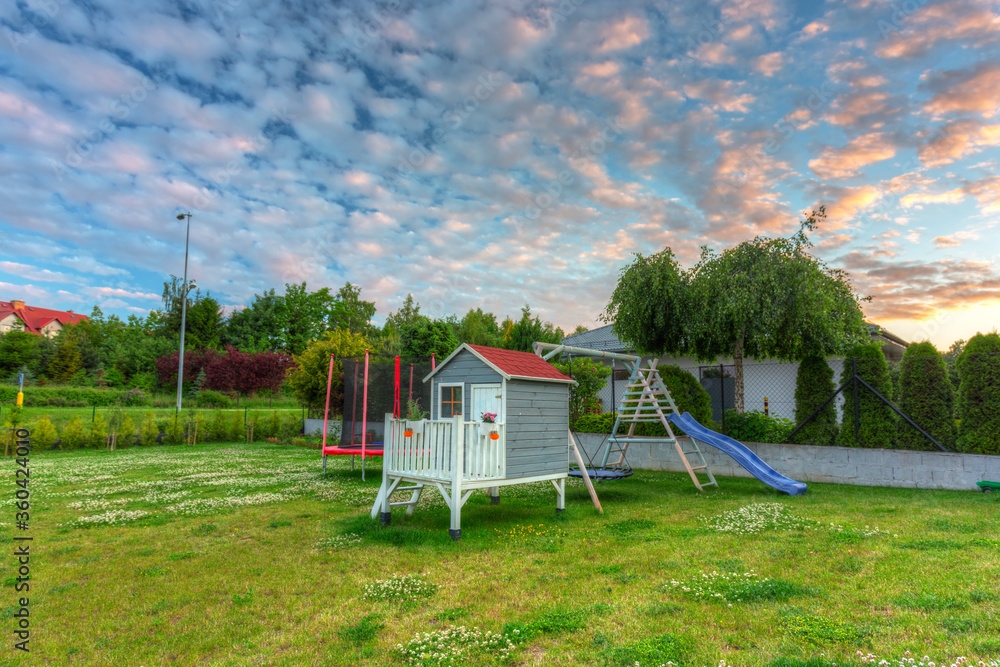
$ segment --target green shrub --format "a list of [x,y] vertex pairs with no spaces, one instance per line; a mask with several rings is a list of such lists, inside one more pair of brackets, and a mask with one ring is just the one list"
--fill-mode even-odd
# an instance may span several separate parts
[[780,417],[767,415],[759,411],[751,411],[740,414],[733,409],[728,409],[725,414],[726,435],[736,440],[743,442],[772,443],[783,443],[796,425],[790,420]]
[[232,400],[225,395],[217,391],[209,390],[201,390],[196,395],[193,402],[196,407],[203,408],[230,408],[232,405]]
[[985,335],[978,334],[969,340],[956,363],[960,381],[958,407],[958,416],[960,420],[959,433],[956,448],[963,452],[982,454],[1000,454],[1000,335],[993,333]]
[[[707,391],[692,373],[675,365],[659,365],[657,369],[677,407],[680,413],[689,412],[694,419],[710,430],[719,430],[717,425],[712,420],[712,411],[711,398]],[[682,429],[672,425],[673,431],[683,435]]]
[[202,420],[201,428],[204,429],[204,437],[205,441],[220,442],[228,441],[228,422],[225,417],[224,413],[220,410],[216,410],[210,417]]
[[151,412],[146,412],[143,417],[139,432],[139,444],[143,446],[151,446],[156,444],[160,431],[159,427],[156,422],[155,414]]
[[[930,342],[911,343],[907,348],[900,364],[899,396],[898,403],[900,410],[947,448],[953,448],[955,441],[954,400],[953,391],[943,357]],[[936,450],[935,445],[909,424],[901,423],[898,444],[901,449],[916,450]]]
[[[816,411],[835,391],[833,379],[834,373],[824,358],[817,355],[810,355],[800,362],[797,373],[795,397],[795,422],[800,424]],[[835,401],[831,400],[819,413],[795,434],[793,440],[796,444],[819,445],[834,445],[837,433],[837,418]]]
[[96,412],[91,423],[87,429],[87,445],[92,448],[96,449],[100,449],[106,446],[108,433],[108,424],[101,412]]
[[116,439],[116,447],[127,446],[131,446],[135,444],[136,440],[136,434],[137,428],[130,414],[125,414],[121,419],[118,425]]
[[597,394],[606,383],[611,373],[611,369],[596,361],[586,358],[572,359],[566,362],[553,362],[554,366],[563,373],[573,378],[578,384],[569,388],[570,396],[569,406],[570,410],[569,420],[571,424],[583,415],[601,411],[601,406]]
[[178,445],[184,443],[185,429],[185,425],[182,416],[176,414],[168,418],[165,431],[164,429],[165,436],[163,440],[164,444],[171,445]]
[[[858,387],[860,426],[858,440],[855,436],[855,405],[853,388],[849,386],[844,390],[845,399],[842,420],[836,444],[846,447],[895,448],[898,421],[892,409],[859,383]],[[858,375],[887,399],[891,396],[892,390],[888,367],[880,345],[872,343],[855,346],[849,350],[844,361],[841,383],[852,377],[853,371],[852,359],[856,361]]]
[[30,439],[34,450],[39,451],[43,451],[52,447],[58,439],[58,434],[56,429],[52,423],[48,418],[43,416],[37,422],[31,432]]
[[146,405],[148,399],[146,392],[138,388],[133,388],[126,392],[121,399],[121,404],[127,407],[136,407]]
[[64,451],[73,451],[79,448],[85,444],[87,440],[87,435],[82,420],[78,417],[72,417],[64,426],[61,435],[61,439],[60,448]]
[[[228,421],[228,428],[226,440],[232,442],[240,442],[245,441],[246,437],[245,418],[244,413],[238,411],[230,413]],[[255,434],[255,437],[260,437]]]

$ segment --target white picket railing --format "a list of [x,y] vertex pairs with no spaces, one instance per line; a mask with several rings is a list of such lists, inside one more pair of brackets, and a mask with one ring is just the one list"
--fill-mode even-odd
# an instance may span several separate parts
[[[443,482],[455,480],[455,470],[461,470],[461,481],[505,479],[505,424],[499,423],[483,427],[480,422],[463,422],[459,416],[452,420],[423,420],[419,422],[410,422],[387,415],[385,427],[385,443],[383,464],[389,474]],[[489,431],[494,431],[500,436],[496,439],[489,438]],[[411,426],[412,434],[406,435]]]

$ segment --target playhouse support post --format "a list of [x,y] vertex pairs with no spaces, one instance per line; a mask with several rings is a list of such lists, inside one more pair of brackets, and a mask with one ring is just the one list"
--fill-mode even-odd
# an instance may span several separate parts
[[551,481],[557,492],[557,502],[556,511],[561,512],[565,510],[565,478],[555,480],[551,480]]
[[[389,488],[389,470],[391,466],[384,460],[382,468],[382,482],[380,494],[381,499],[380,518],[381,524],[387,526],[391,524],[391,512]],[[385,416],[386,427],[388,427],[392,417],[387,413]],[[391,452],[396,443],[393,439],[389,444],[389,452]]]
[[464,461],[465,429],[462,415],[456,415],[453,419],[453,446],[452,469],[451,510],[451,523],[449,533],[453,540],[459,540],[461,536],[462,480]]
[[491,505],[500,505],[500,496],[499,492],[500,488],[499,486],[495,486],[490,489],[491,499]]

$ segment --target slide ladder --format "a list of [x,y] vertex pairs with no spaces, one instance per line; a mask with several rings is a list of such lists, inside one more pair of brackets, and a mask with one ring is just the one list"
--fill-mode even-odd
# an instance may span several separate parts
[[[618,414],[606,447],[602,465],[602,469],[623,469],[627,467],[626,456],[630,444],[636,442],[663,442],[673,444],[696,488],[700,490],[707,486],[719,486],[696,440],[690,437],[689,450],[685,451],[675,435],[668,420],[669,415],[678,413],[677,406],[667,390],[656,368],[657,359],[649,360],[649,367],[643,367],[641,363],[636,363],[629,378],[627,386],[618,407]],[[642,423],[660,423],[666,431],[666,436],[641,436],[635,434],[636,426]],[[629,424],[627,433],[619,435],[619,430],[625,424]],[[705,477],[705,481],[699,480],[699,474]],[[612,460],[614,453],[618,457]]]

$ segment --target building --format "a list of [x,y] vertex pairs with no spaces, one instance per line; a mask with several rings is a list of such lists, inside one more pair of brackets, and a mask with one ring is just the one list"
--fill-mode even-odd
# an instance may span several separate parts
[[[799,363],[745,358],[743,363],[744,373],[744,408],[749,411],[767,411],[770,415],[794,419],[795,402],[794,395]],[[719,422],[724,410],[735,406],[735,381],[732,358],[720,358],[711,364],[697,361],[694,357],[661,357],[658,363],[676,365],[692,373],[708,391],[713,400],[713,419]],[[613,332],[611,324],[567,337],[562,340],[565,345],[626,354],[633,353]],[[872,340],[880,344],[887,359],[898,362],[908,346],[907,342],[877,325],[869,323]],[[622,371],[615,374],[615,384],[608,383],[598,394],[604,410],[611,410],[624,391],[628,380]],[[834,381],[838,384],[844,361],[843,357],[830,357],[827,361],[834,373]],[[844,399],[838,396],[837,405],[841,405]]]
[[0,334],[12,331],[22,331],[51,338],[55,336],[67,325],[88,320],[86,315],[78,314],[68,311],[60,311],[36,307],[27,306],[24,301],[15,299],[9,302],[0,302]]

